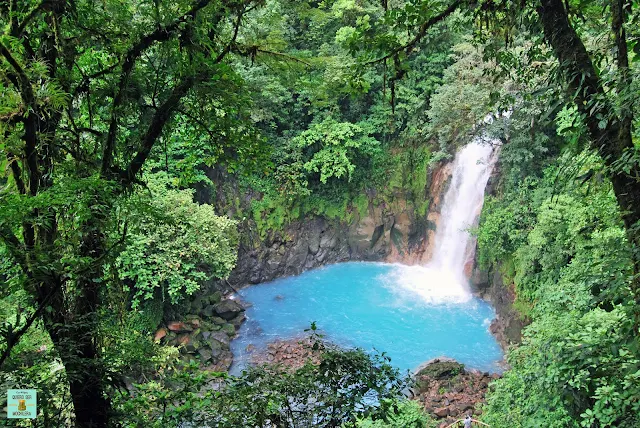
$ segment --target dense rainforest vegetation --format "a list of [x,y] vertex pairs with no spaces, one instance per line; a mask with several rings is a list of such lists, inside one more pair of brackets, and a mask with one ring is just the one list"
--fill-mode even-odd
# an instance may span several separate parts
[[405,398],[408,382],[384,356],[334,348],[312,328],[318,360],[294,371],[269,366],[255,367],[237,378],[184,363],[175,347],[159,345],[152,337],[164,314],[214,279],[226,278],[235,266],[238,246],[266,238],[292,222],[317,215],[345,224],[370,204],[388,203],[400,192],[424,215],[429,205],[423,192],[431,171],[475,135],[495,135],[503,141],[496,187],[485,203],[478,229],[478,262],[514,289],[518,313],[529,322],[522,343],[508,351],[509,370],[492,385],[481,419],[494,427],[640,427],[640,170],[636,111],[639,95],[640,5],[630,0],[465,1],[461,0],[336,0],[314,1],[260,0],[7,0],[0,3],[0,335],[0,383],[4,390],[16,386],[37,388],[41,415],[32,423],[1,419],[2,426],[161,426],[300,426],[421,427],[433,424],[416,403]]

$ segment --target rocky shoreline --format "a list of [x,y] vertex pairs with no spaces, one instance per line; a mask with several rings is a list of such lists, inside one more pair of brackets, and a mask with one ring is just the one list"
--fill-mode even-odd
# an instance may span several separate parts
[[417,371],[415,377],[416,385],[413,399],[419,402],[427,413],[431,415],[434,419],[443,421],[441,426],[446,426],[467,415],[478,416],[482,414],[482,407],[485,402],[485,398],[490,382],[499,378],[499,374],[491,374],[472,369],[466,369],[464,365],[450,359],[442,357],[430,361]]
[[181,309],[187,315],[174,314],[170,321],[165,321],[159,329],[154,333],[154,340],[164,345],[179,347],[182,360],[186,362],[198,361],[202,369],[216,371],[228,371],[233,361],[233,355],[230,349],[230,342],[237,335],[237,330],[245,319],[245,308],[234,299],[223,299],[221,293],[217,292],[206,296],[199,296]]
[[[488,373],[472,369],[467,369],[461,364],[451,359],[441,357],[429,361],[422,365],[416,372],[414,376],[415,383],[411,390],[411,398],[421,404],[425,411],[435,419],[442,422],[441,426],[446,426],[467,414],[477,416],[482,415],[482,406],[485,402],[485,396],[492,381],[498,379],[501,375]],[[291,340],[278,340],[271,343],[262,351],[255,351],[250,360],[252,364],[276,364],[295,371],[309,361],[315,364],[319,363],[319,352],[312,349],[312,340],[308,337],[299,337]]]

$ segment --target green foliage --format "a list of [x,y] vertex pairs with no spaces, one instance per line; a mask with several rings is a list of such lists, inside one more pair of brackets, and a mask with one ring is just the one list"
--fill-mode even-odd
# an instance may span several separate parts
[[391,409],[388,415],[382,419],[374,420],[368,418],[356,421],[356,428],[420,428],[435,427],[436,423],[430,420],[421,407],[420,404],[414,401],[404,400],[387,406]]
[[[602,162],[598,156],[590,152],[575,153],[569,150],[544,169],[540,179],[526,179],[522,184],[503,176],[504,194],[488,201],[479,226],[478,238],[481,260],[490,266],[502,262],[511,269],[519,305],[534,320],[525,332],[523,343],[508,353],[510,368],[503,378],[495,382],[482,418],[493,426],[563,426],[567,427],[620,426],[637,424],[637,402],[630,398],[638,394],[639,349],[636,342],[629,339],[633,317],[630,302],[634,302],[629,286],[632,273],[631,254],[615,199],[609,183],[601,178]],[[520,174],[519,168],[511,168],[511,173]]]
[[637,347],[626,340],[630,320],[621,307],[609,312],[597,308],[582,314],[575,311],[564,313],[548,313],[530,326],[527,331],[527,336],[520,347],[510,352],[508,360],[512,368],[504,377],[493,384],[495,389],[490,395],[484,420],[493,426],[501,427],[512,426],[532,427],[537,426],[589,427],[594,426],[635,426],[640,422],[637,418],[639,405],[635,399],[640,391],[638,380],[640,362],[637,357]]
[[301,167],[308,172],[319,173],[319,181],[325,185],[330,178],[340,179],[344,177],[350,182],[356,166],[357,161],[363,162],[369,157],[375,156],[379,150],[379,143],[373,138],[360,126],[345,122],[339,123],[331,119],[325,119],[324,121],[314,125],[293,139],[291,144],[293,148],[302,150],[305,160]]
[[135,223],[130,226],[125,249],[119,254],[114,263],[117,278],[133,289],[133,309],[137,308],[141,301],[150,299],[156,295],[156,289],[161,289],[162,296],[175,303],[185,295],[190,295],[197,291],[203,282],[211,278],[226,278],[236,264],[238,239],[235,221],[215,215],[213,208],[205,203],[201,205],[193,202],[191,191],[173,189],[167,186],[166,178],[150,177],[147,191],[141,191],[137,198],[136,204],[145,204],[143,215],[132,219]]
[[[424,427],[426,420],[417,405],[406,402],[402,393],[407,384],[384,355],[370,355],[359,349],[347,350],[336,348],[316,338],[311,346],[318,355],[317,364],[309,362],[295,370],[276,365],[252,367],[237,377],[215,373],[199,372],[195,366],[176,367],[165,371],[155,380],[137,385],[131,399],[119,401],[118,408],[122,415],[123,426],[175,427],[187,423],[203,426],[229,427],[278,425],[302,427],[321,426],[360,426],[367,423],[377,424],[372,426],[398,426],[403,423],[410,427]],[[393,425],[378,425],[377,420],[386,420]],[[209,389],[212,381],[220,385],[215,389]]]
[[486,76],[487,71],[495,66],[491,63],[483,61],[482,51],[469,43],[462,43],[453,47],[454,63],[445,70],[442,83],[431,98],[428,114],[431,132],[438,140],[442,147],[446,147],[450,150],[468,142],[472,132],[487,114],[491,112],[490,99],[491,92],[498,89]]

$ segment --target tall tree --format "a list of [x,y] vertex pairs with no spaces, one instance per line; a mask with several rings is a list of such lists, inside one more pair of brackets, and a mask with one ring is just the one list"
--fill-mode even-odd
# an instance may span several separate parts
[[238,157],[257,141],[243,121],[238,99],[240,82],[230,66],[229,54],[250,51],[241,43],[239,35],[247,14],[264,3],[260,0],[88,1],[13,0],[0,4],[0,22],[4,31],[0,36],[0,118],[2,169],[8,170],[0,196],[0,239],[20,269],[20,278],[14,278],[33,298],[33,311],[24,315],[21,322],[6,334],[7,345],[0,359],[0,365],[6,360],[12,348],[33,323],[41,320],[66,370],[78,427],[106,427],[112,409],[106,390],[108,375],[101,366],[96,317],[104,298],[104,265],[121,247],[121,241],[110,241],[106,230],[113,227],[115,199],[126,195],[138,181],[147,160],[167,139],[184,137],[183,127],[208,132],[215,159]]

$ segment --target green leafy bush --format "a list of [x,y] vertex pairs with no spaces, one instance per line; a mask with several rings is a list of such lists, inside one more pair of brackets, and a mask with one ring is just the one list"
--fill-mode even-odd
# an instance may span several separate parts
[[226,217],[217,216],[210,205],[193,203],[193,191],[173,189],[160,176],[150,180],[148,192],[140,192],[135,203],[136,215],[126,239],[126,246],[114,262],[115,275],[132,289],[134,309],[142,300],[152,299],[157,291],[161,291],[163,297],[175,304],[184,295],[190,295],[199,289],[203,281],[212,278],[225,278],[235,266],[238,241],[236,222]]

